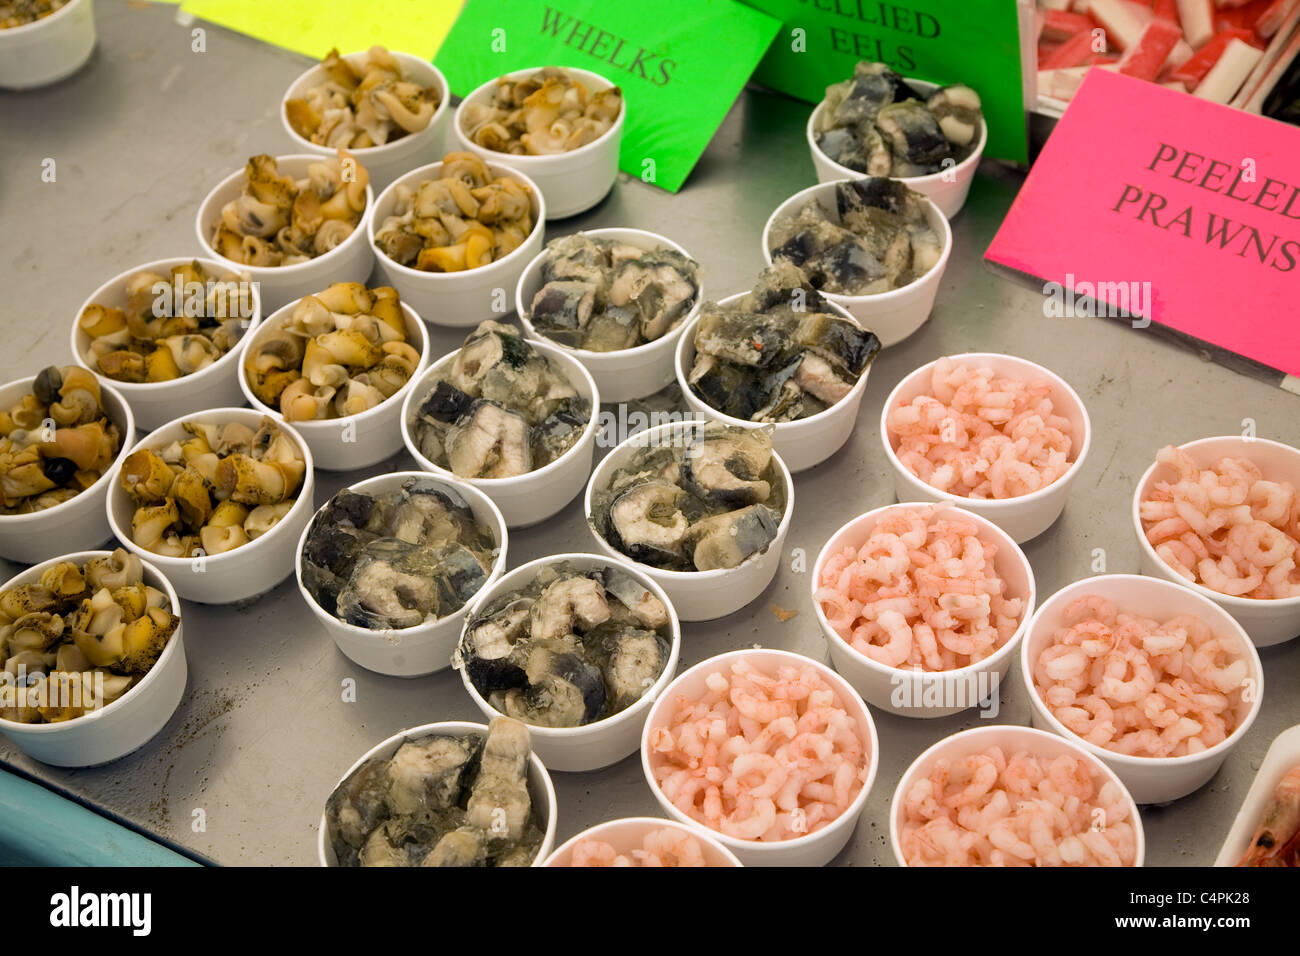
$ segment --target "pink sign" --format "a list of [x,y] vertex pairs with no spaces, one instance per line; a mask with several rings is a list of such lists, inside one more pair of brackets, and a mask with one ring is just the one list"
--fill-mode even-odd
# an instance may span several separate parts
[[989,260],[1049,282],[1046,315],[1130,315],[1135,326],[1154,322],[1300,377],[1300,129],[1108,71],[1093,69],[1052,134],[986,254]]

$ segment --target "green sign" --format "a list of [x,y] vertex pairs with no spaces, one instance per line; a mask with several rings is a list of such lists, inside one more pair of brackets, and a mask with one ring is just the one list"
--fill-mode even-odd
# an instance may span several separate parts
[[1022,80],[1018,9],[1015,0],[902,0],[898,3],[876,0],[744,0],[752,6],[782,19],[784,24],[754,77],[755,81],[810,102],[821,101],[827,86],[848,78],[859,60],[883,62],[904,76],[944,84],[963,82],[979,92],[989,132],[986,155],[1019,162],[1027,162],[1027,139]]
[[530,67],[558,66],[577,67],[601,74],[623,90],[627,111],[619,164],[625,172],[674,192],[680,188],[779,29],[780,21],[734,0],[623,0],[616,4],[601,0],[510,0],[509,4],[487,0],[468,0],[435,59],[455,93],[462,96],[503,73]]

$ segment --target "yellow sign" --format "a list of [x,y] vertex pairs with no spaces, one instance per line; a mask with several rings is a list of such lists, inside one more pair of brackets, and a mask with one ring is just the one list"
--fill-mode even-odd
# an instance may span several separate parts
[[362,51],[376,44],[431,60],[440,47],[465,0],[287,0],[184,0],[179,9],[196,17],[317,59],[336,47],[343,53]]

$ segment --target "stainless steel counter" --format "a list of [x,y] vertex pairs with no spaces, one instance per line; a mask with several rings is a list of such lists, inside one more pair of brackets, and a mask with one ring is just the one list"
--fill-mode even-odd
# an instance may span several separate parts
[[[171,7],[98,0],[99,47],[87,69],[52,89],[0,96],[0,332],[0,382],[70,361],[68,331],[85,296],[109,276],[150,259],[198,252],[192,225],[197,205],[214,183],[254,153],[291,151],[276,114],[281,93],[308,60],[209,25],[204,53],[192,53],[190,31],[173,22]],[[404,727],[439,719],[480,719],[455,672],[407,681],[370,674],[349,663],[314,622],[291,579],[247,607],[184,607],[190,686],[168,726],[143,750],[103,768],[71,771],[36,765],[0,737],[0,761],[222,864],[313,864],[316,820],[335,779],[369,746]],[[955,247],[932,318],[920,332],[875,362],[855,435],[833,459],[797,478],[797,506],[787,546],[814,558],[825,539],[849,517],[894,500],[876,424],[884,397],[904,373],[941,354],[976,350],[1018,353],[1067,377],[1089,406],[1095,432],[1093,447],[1061,521],[1026,548],[1043,597],[1091,571],[1095,549],[1104,549],[1107,571],[1137,571],[1137,549],[1128,515],[1133,484],[1162,444],[1239,430],[1252,417],[1260,435],[1297,443],[1297,397],[1203,361],[1192,352],[1106,319],[1044,319],[1041,295],[989,271],[981,258],[1018,187],[1021,177],[986,163],[954,228]],[[742,94],[684,189],[675,197],[634,180],[621,182],[596,210],[548,229],[548,237],[582,228],[628,224],[678,239],[702,264],[707,295],[718,297],[748,288],[763,263],[758,236],[772,208],[816,179],[802,132],[808,106],[754,91]],[[1150,864],[1210,864],[1271,739],[1300,718],[1300,641],[1262,652],[1269,682],[1262,713],[1247,738],[1208,787],[1168,807],[1143,809]],[[827,659],[813,614],[807,577],[788,562],[762,598],[725,621],[684,626],[682,668],[729,649],[756,643]],[[887,813],[893,790],[906,766],[928,745],[979,720],[973,713],[929,722],[876,713],[882,762],[867,808],[838,864],[889,864]],[[600,773],[557,776],[560,841],[599,819],[657,812],[635,755]],[[578,500],[550,523],[511,534],[510,567],[558,551],[592,549]],[[353,480],[413,466],[406,454],[357,473],[318,475],[317,504]],[[1016,678],[1004,685],[999,722],[1029,723],[1025,692]],[[454,349],[463,334],[433,329],[435,355]],[[45,159],[55,160],[56,182],[40,178]],[[343,682],[356,681],[356,702],[343,702]],[[773,605],[799,612],[779,623]],[[18,568],[1,561],[4,578]]]

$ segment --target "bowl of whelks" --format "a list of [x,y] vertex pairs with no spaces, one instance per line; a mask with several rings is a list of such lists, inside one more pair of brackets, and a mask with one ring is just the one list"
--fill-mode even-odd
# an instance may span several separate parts
[[73,74],[87,62],[93,51],[97,39],[92,0],[28,0],[18,3],[10,3],[0,10],[0,88],[15,90],[29,89],[54,83]]
[[179,600],[167,578],[151,564],[121,549],[67,554],[26,569],[0,588],[0,732],[33,759],[58,767],[98,766],[137,750],[160,731],[178,707],[188,678]]
[[150,430],[179,415],[242,402],[238,366],[251,332],[261,320],[260,294],[248,273],[235,271],[215,260],[178,257],[150,262],[126,271],[103,284],[82,304],[71,332],[71,346],[76,363],[105,378],[127,399],[141,429]]
[[[968,353],[940,358],[909,373],[893,389],[882,408],[880,434],[899,500],[945,501],[992,521],[1019,544],[1044,532],[1060,516],[1091,445],[1091,425],[1085,406],[1075,391],[1062,377],[1024,358],[996,353]],[[990,461],[990,442],[996,442],[997,457]]]
[[200,204],[195,221],[196,234],[205,255],[215,257],[233,271],[247,272],[258,285],[265,315],[335,282],[365,282],[373,266],[373,256],[366,240],[366,225],[375,203],[367,169],[355,156],[340,148],[332,158],[311,153],[274,157],[263,154],[251,157],[243,168],[224,178]]
[[665,590],[682,621],[711,620],[731,614],[757,598],[770,585],[779,569],[794,506],[794,486],[788,467],[773,449],[771,435],[763,429],[734,427],[715,422],[686,421],[665,423],[631,435],[598,463],[587,486],[583,505],[588,525],[601,553],[632,563]]
[[825,298],[849,311],[862,326],[874,332],[886,348],[911,336],[929,317],[953,246],[949,221],[933,202],[895,179],[869,177],[827,182],[799,191],[776,208],[765,225],[761,242],[766,263],[784,258],[800,268]]
[[401,414],[402,436],[408,451],[423,471],[466,481],[492,498],[511,528],[533,525],[559,512],[580,492],[589,475],[595,446],[600,395],[589,373],[575,358],[556,346],[524,339],[517,328],[488,320],[470,333],[461,348],[429,366],[407,395]]
[[1214,863],[1215,867],[1300,867],[1300,724],[1282,732],[1272,742]]
[[545,218],[558,219],[575,215],[593,207],[609,193],[617,177],[626,106],[620,89],[598,73],[573,67],[548,67],[516,70],[475,89],[464,98],[453,119],[453,135],[459,148],[480,154],[487,162],[501,162],[527,176],[546,196]]
[[296,581],[305,602],[344,655],[368,670],[399,677],[423,676],[449,667],[461,632],[461,626],[477,595],[498,579],[506,567],[508,538],[504,519],[488,497],[470,485],[418,472],[397,472],[363,480],[340,491],[321,508],[303,531],[295,563]]
[[381,190],[408,169],[435,161],[443,152],[446,129],[451,116],[449,87],[443,74],[428,59],[374,45],[369,50],[340,55],[336,48],[292,83],[283,97],[280,116],[285,132],[301,150],[333,157],[337,148],[348,149],[366,168],[376,189]]
[[527,336],[568,348],[591,374],[605,402],[624,402],[647,397],[673,381],[673,355],[685,328],[699,311],[703,294],[698,265],[683,247],[658,234],[637,229],[611,228],[590,230],[552,240],[521,274],[516,291],[516,309]]
[[549,867],[738,867],[743,865],[730,850],[700,827],[689,827],[675,821],[648,817],[635,817],[607,821],[584,830],[556,848],[542,865]]
[[413,866],[436,867],[489,866],[541,866],[553,847],[557,822],[557,797],[548,771],[531,748],[527,726],[500,716],[487,725],[463,721],[445,721],[408,728],[377,744],[353,764],[332,791],[319,821],[317,847],[320,866]]
[[458,329],[505,316],[511,310],[508,297],[526,266],[542,249],[546,206],[541,192],[531,179],[511,167],[487,161],[470,152],[452,152],[438,162],[410,171],[393,182],[380,194],[367,234],[379,274],[430,324]]
[[1035,607],[1035,580],[1029,560],[1010,537],[987,519],[945,504],[911,503],[881,507],[849,521],[826,542],[813,566],[812,601],[835,667],[872,706],[907,717],[946,717],[976,706],[997,708],[999,689],[1012,664]]
[[488,718],[504,713],[529,725],[535,751],[552,771],[587,772],[611,765],[637,751],[645,714],[676,673],[681,641],[680,622],[666,594],[649,576],[626,563],[591,554],[568,553],[537,559],[508,573],[482,591],[466,620],[455,660],[468,694]]
[[[809,469],[829,458],[845,444],[855,427],[872,361],[880,349],[880,341],[846,310],[811,289],[797,269],[784,262],[765,269],[754,290],[703,304],[681,333],[675,354],[675,375],[689,409],[702,416],[740,427],[772,427],[774,447],[793,473]],[[798,308],[791,306],[798,295]]]
[[[663,810],[682,824],[702,828],[734,853],[745,866],[821,866],[831,861],[852,837],[880,764],[876,728],[866,705],[847,682],[827,666],[797,654],[772,649],[749,649],[717,655],[685,671],[662,692],[646,719],[642,741],[642,767],[650,787]],[[794,737],[788,732],[791,722],[804,730]]]
[[1009,725],[989,725],[958,732],[929,747],[905,771],[893,795],[890,811],[890,843],[899,866],[1144,866],[1146,838],[1135,801],[1114,771],[1078,745],[1042,730]]
[[1033,726],[1056,733],[1079,745],[1114,770],[1139,804],[1164,803],[1183,797],[1207,783],[1246,735],[1259,713],[1264,688],[1263,667],[1253,644],[1236,620],[1209,599],[1168,581],[1137,575],[1098,575],[1066,586],[1041,604],[1022,643],[1020,669],[1030,700]]
[[894,177],[932,200],[949,220],[963,208],[989,135],[977,92],[961,83],[944,87],[929,82],[901,77],[882,63],[861,62],[856,66],[853,77],[828,88],[827,94],[810,115],[805,134],[820,183],[867,175]]
[[368,288],[360,283],[336,283],[276,311],[249,338],[238,372],[238,383],[251,406],[293,426],[311,449],[316,467],[325,470],[353,470],[373,465],[398,452],[403,447],[399,422],[404,398],[429,361],[430,347],[426,325],[391,287]]
[[1178,583],[1224,608],[1243,627],[1257,647],[1273,646],[1300,635],[1300,570],[1300,450],[1275,440],[1223,435],[1163,448],[1136,485],[1131,514],[1139,544],[1141,573]]
[[34,376],[0,386],[0,556],[25,563],[41,562],[60,554],[97,547],[109,539],[112,533],[104,513],[112,473],[125,456],[134,439],[134,421],[130,406],[117,390],[80,366],[49,366]]
[[107,498],[107,517],[113,534],[128,550],[161,568],[184,599],[205,604],[229,603],[262,595],[293,573],[297,543],[313,512],[314,463],[307,443],[292,428],[260,412],[245,408],[222,408],[177,418],[153,431],[132,450],[115,472]]

